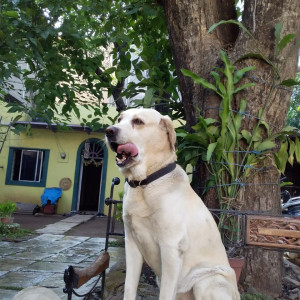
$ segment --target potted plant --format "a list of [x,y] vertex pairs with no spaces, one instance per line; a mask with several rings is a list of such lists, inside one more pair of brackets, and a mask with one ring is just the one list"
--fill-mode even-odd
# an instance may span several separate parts
[[[218,119],[204,118],[199,109],[198,123],[193,127],[194,133],[188,133],[183,128],[177,129],[178,142],[178,161],[184,168],[189,164],[194,166],[199,158],[205,163],[210,175],[205,187],[204,192],[211,188],[216,188],[220,210],[217,214],[217,221],[225,247],[229,239],[233,245],[241,238],[241,220],[238,214],[234,214],[234,210],[239,210],[243,202],[244,187],[251,184],[251,178],[258,172],[264,171],[271,165],[276,166],[279,172],[283,172],[288,159],[293,158],[295,153],[300,153],[300,143],[298,137],[291,147],[287,147],[291,141],[287,135],[294,133],[295,128],[289,127],[283,128],[280,133],[271,133],[269,126],[264,120],[265,107],[259,110],[258,116],[254,116],[246,110],[248,102],[242,98],[238,108],[233,109],[231,104],[235,94],[255,84],[248,83],[241,85],[240,81],[246,72],[253,70],[251,66],[238,70],[232,65],[224,51],[219,51],[224,65],[224,69],[218,68],[214,69],[211,74],[215,81],[215,85],[187,70],[182,70],[183,74],[193,79],[193,81],[211,90],[220,97],[220,106],[212,108],[218,110]],[[250,133],[244,126],[243,120],[248,117],[255,119],[256,123]],[[236,252],[229,247],[228,256]]]
[[12,216],[15,211],[17,208],[17,207],[16,203],[10,202],[11,201],[7,201],[3,203],[0,203],[0,217],[1,223],[6,224],[12,224],[14,219]]

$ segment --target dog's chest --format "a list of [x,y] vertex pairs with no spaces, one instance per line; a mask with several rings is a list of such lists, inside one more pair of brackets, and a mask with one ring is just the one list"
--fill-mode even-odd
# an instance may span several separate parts
[[127,231],[130,231],[130,234],[139,245],[147,251],[147,247],[150,245],[154,245],[156,240],[158,230],[158,225],[157,223],[155,209],[149,205],[145,199],[143,194],[137,191],[126,196],[126,199],[124,199],[123,214],[123,218],[125,225]]

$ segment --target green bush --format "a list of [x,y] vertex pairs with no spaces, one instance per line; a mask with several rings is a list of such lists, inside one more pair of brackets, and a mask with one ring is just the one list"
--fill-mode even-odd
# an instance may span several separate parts
[[17,208],[17,207],[16,203],[10,202],[11,201],[7,201],[3,203],[0,203],[0,217],[11,217],[13,213],[14,213]]

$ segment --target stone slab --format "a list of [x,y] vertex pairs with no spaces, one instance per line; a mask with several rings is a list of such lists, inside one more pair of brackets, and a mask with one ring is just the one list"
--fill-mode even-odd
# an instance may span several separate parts
[[63,274],[63,273],[67,266],[66,267],[66,263],[56,262],[41,261],[37,261],[27,266],[26,270],[33,271],[56,273],[58,273]]
[[15,259],[14,259],[6,257],[4,258],[0,258],[0,271],[16,271],[33,263],[34,262],[33,260]]
[[21,288],[25,288],[30,286],[37,285],[48,276],[46,272],[27,272],[17,271],[15,272],[10,272],[8,273],[4,276],[0,277],[0,286],[3,287]]
[[96,216],[94,215],[83,215],[77,214],[73,216],[72,216],[58,222],[75,223],[83,223],[88,221],[94,218]]

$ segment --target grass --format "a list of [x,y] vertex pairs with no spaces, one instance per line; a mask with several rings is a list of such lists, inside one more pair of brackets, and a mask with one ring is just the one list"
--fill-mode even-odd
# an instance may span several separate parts
[[265,295],[259,293],[249,294],[251,293],[246,293],[241,295],[241,300],[274,300],[274,299]]
[[33,231],[26,229],[25,229],[18,227],[14,227],[10,225],[6,224],[0,224],[0,240],[13,241],[25,238],[34,233],[33,232]]
[[11,290],[20,291],[24,289],[21,287],[7,286],[0,286],[0,289],[9,290]]

